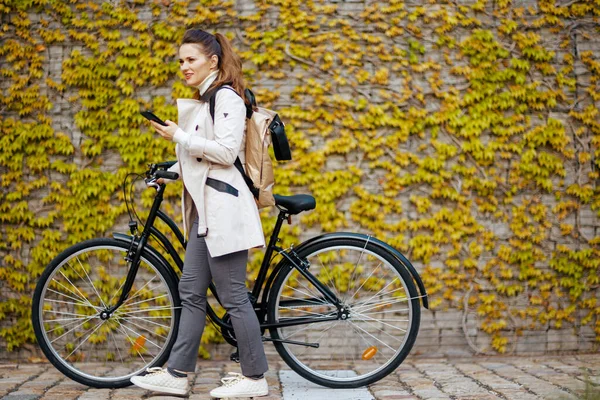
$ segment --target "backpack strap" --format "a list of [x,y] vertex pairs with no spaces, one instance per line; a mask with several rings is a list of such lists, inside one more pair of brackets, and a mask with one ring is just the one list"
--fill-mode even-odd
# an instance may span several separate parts
[[[256,200],[259,198],[259,190],[254,185],[250,177],[248,177],[243,168],[243,166],[238,156],[233,164],[236,168],[241,174],[248,187],[252,193]],[[237,92],[232,88],[228,86],[221,86],[212,90],[208,95],[210,96],[208,101],[209,103],[209,109],[212,120],[214,125],[216,95],[219,90],[224,89],[229,89],[237,94]]]
[[256,200],[259,198],[259,189],[256,188],[253,183],[250,177],[248,177],[244,170],[240,159],[237,157],[234,163],[234,165],[236,168],[241,174],[248,187],[252,193]]
[[209,109],[211,117],[214,124],[215,112],[216,95],[220,90],[224,89],[228,89],[232,91],[237,94],[238,94],[232,87],[228,86],[221,86],[211,90],[211,93],[209,93]]

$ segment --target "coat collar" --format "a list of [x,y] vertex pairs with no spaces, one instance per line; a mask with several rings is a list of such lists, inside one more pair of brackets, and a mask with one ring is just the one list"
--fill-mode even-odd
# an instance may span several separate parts
[[207,90],[211,85],[217,78],[219,73],[219,70],[215,70],[208,75],[197,88],[198,88],[200,96],[204,95]]

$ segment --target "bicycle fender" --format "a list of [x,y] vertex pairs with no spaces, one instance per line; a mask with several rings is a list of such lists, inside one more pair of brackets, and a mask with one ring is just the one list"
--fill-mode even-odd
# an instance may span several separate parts
[[[163,255],[158,252],[155,248],[148,244],[147,243],[143,251],[146,251],[152,256],[156,258],[162,265],[169,275],[178,283],[179,279],[171,266],[167,261]],[[131,243],[133,237],[129,235],[120,233],[113,233],[113,238],[119,241],[127,243]],[[138,243],[136,240],[136,245]]]
[[[368,241],[372,243],[393,255],[409,272],[417,285],[422,302],[424,308],[428,309],[428,296],[422,280],[415,268],[405,256],[392,246],[372,236],[358,233],[348,232],[333,232],[314,237],[302,243],[298,247],[294,247],[295,251],[300,252],[306,247],[324,241],[335,239],[350,239]],[[276,276],[287,262],[284,257],[276,266],[272,276]],[[266,290],[267,294],[270,290],[272,280],[268,280]]]

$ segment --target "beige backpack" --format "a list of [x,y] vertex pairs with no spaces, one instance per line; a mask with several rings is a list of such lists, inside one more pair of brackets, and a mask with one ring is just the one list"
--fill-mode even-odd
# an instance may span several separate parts
[[[291,160],[291,152],[285,132],[284,125],[275,111],[256,106],[255,95],[247,88],[244,93],[250,103],[247,107],[247,111],[245,159],[246,166],[245,171],[239,158],[236,158],[234,165],[239,170],[256,200],[259,209],[276,204],[273,196],[274,180],[273,165],[268,150],[270,145],[273,145],[276,160]],[[211,117],[214,121],[216,93],[221,89],[225,88],[235,91],[229,86],[222,86],[213,90],[209,99]]]

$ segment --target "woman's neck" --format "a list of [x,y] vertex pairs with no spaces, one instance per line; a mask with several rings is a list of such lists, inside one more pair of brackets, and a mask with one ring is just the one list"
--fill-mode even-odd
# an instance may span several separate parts
[[208,75],[197,88],[198,88],[200,95],[202,96],[210,86],[216,79],[218,75],[219,71],[215,70]]

